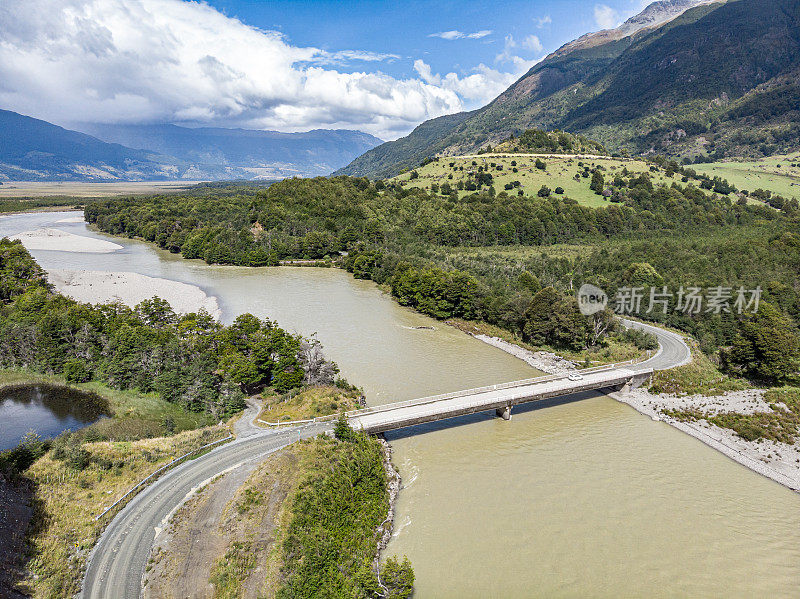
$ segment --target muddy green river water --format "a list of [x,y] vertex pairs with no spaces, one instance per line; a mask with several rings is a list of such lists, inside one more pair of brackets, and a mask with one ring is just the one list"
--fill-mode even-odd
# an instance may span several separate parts
[[[403,482],[389,554],[408,555],[415,567],[417,597],[797,597],[800,592],[800,496],[752,472],[664,423],[656,422],[601,394],[517,411],[509,423],[484,414],[389,435]],[[83,235],[112,240],[124,246],[122,251],[101,255],[48,251],[32,252],[45,268],[131,271],[195,284],[219,299],[225,322],[245,311],[276,320],[282,327],[318,337],[350,381],[365,388],[370,405],[534,376],[535,372],[520,360],[396,304],[372,283],[355,280],[344,271],[312,268],[260,268],[215,267],[179,258],[140,242],[97,234],[81,223],[58,223],[75,212],[0,217],[0,236],[48,226]]]

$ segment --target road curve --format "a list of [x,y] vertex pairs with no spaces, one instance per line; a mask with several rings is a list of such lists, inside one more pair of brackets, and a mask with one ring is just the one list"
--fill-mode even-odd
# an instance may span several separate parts
[[254,434],[234,441],[193,460],[188,461],[168,472],[133,498],[108,525],[89,558],[81,596],[86,599],[137,599],[140,595],[142,578],[157,529],[162,528],[172,513],[184,500],[190,492],[219,474],[254,459],[260,459],[300,439],[314,437],[332,426],[327,423],[283,431]]
[[[190,492],[219,474],[252,460],[260,459],[302,438],[311,438],[330,430],[332,423],[322,423],[279,431],[264,431],[256,427],[253,421],[258,408],[254,403],[235,426],[238,439],[196,459],[187,461],[164,475],[133,498],[108,525],[89,558],[81,596],[85,599],[135,599],[140,596],[142,579],[157,529],[162,528],[175,509],[181,505]],[[692,353],[681,336],[648,324],[622,319],[624,326],[646,330],[657,336],[661,348],[651,359],[626,367],[634,371],[649,369],[663,370],[689,363]]]
[[650,368],[654,370],[665,370],[684,365],[691,361],[691,351],[681,335],[652,325],[625,319],[620,320],[625,327],[639,329],[654,334],[658,339],[660,347],[656,354],[648,360],[626,367],[636,372]]

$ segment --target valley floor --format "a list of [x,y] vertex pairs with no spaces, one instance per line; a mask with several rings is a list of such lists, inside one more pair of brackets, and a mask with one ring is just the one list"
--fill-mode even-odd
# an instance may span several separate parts
[[126,195],[142,195],[184,190],[200,181],[128,182],[51,182],[29,181],[4,181],[0,187],[0,198],[37,198],[58,197],[91,198],[111,197]]

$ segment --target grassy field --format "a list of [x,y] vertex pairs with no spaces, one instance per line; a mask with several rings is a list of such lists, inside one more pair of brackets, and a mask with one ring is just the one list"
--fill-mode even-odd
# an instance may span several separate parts
[[144,195],[182,190],[199,182],[195,181],[137,182],[46,182],[4,181],[0,187],[0,198],[36,199],[45,198],[101,198],[132,195]]
[[[535,195],[544,184],[554,191],[558,186],[564,189],[564,195],[586,206],[597,207],[610,204],[607,200],[590,189],[591,176],[573,178],[586,167],[602,166],[606,180],[613,179],[614,173],[625,168],[630,172],[650,172],[655,185],[681,181],[679,174],[668,179],[662,169],[651,171],[651,165],[641,160],[605,157],[560,157],[542,156],[547,168],[543,170],[536,168],[536,157],[529,155],[497,154],[486,154],[477,156],[444,157],[416,170],[419,178],[411,179],[411,172],[404,173],[392,179],[407,187],[431,189],[431,185],[448,183],[455,188],[459,181],[466,182],[470,172],[476,171],[478,166],[489,166],[494,179],[495,192],[504,191],[504,185],[518,180],[521,186],[507,192],[516,194],[519,188],[527,195]],[[459,191],[460,198],[473,192]],[[503,170],[497,171],[499,165]]]
[[299,392],[292,392],[281,396],[273,395],[265,398],[264,407],[259,415],[259,419],[271,423],[310,419],[360,408],[361,391],[357,390],[350,391],[331,386],[320,386],[305,389]]
[[692,360],[689,364],[668,370],[656,372],[652,377],[650,391],[654,393],[665,393],[677,395],[719,395],[729,391],[736,391],[751,388],[750,384],[746,381],[723,374],[711,360],[699,348],[695,340],[687,336],[687,341],[692,351]]
[[800,152],[784,156],[775,156],[756,161],[746,162],[725,162],[691,165],[696,172],[706,174],[712,177],[719,176],[738,188],[751,192],[759,188],[771,191],[776,194],[789,198],[800,198]]

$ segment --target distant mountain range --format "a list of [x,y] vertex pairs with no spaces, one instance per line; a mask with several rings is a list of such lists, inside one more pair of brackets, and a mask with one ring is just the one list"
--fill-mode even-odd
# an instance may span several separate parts
[[337,130],[317,130],[301,133],[282,133],[267,131],[213,128],[188,128],[171,125],[81,125],[82,132],[66,129],[47,122],[0,109],[0,180],[108,181],[270,179],[292,176],[309,176],[326,175],[349,162],[357,156],[381,143],[379,139],[359,131]]
[[616,29],[587,34],[549,55],[486,107],[470,112],[446,116],[423,123],[407,137],[373,148],[337,173],[381,178],[394,175],[404,168],[413,168],[430,155],[461,155],[501,141],[530,128],[559,129],[583,134],[604,144],[611,152],[660,153],[681,157],[762,156],[800,148],[800,0],[664,0],[654,3]]

